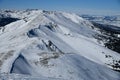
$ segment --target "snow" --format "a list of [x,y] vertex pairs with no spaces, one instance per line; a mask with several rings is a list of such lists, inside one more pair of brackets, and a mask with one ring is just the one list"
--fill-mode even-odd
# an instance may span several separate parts
[[49,78],[41,76],[37,77],[38,76],[32,76],[19,74],[9,74],[4,73],[0,74],[0,80],[64,80],[62,79]]
[[[120,57],[120,55],[117,53],[107,49],[104,47],[100,46],[93,42],[87,40],[86,38],[82,37],[72,37],[66,36],[68,37],[59,34],[59,37],[63,39],[61,40],[63,40],[67,43],[81,55],[91,60],[100,64],[104,64],[106,62],[111,60],[106,58],[105,59],[105,54],[103,54],[103,52],[109,55],[111,55],[115,57],[117,59],[119,59]],[[112,63],[112,60],[111,61]]]
[[120,15],[110,15],[106,16],[108,15],[104,16],[101,16],[99,15],[100,16],[96,15],[92,16],[94,15],[81,15],[82,17],[90,21],[91,21],[103,24],[113,25],[119,27],[120,27]]
[[63,15],[67,18],[73,21],[74,22],[79,24],[80,22],[84,20],[84,19],[72,13],[73,14],[65,13],[64,11]]
[[[85,20],[77,15],[72,13],[58,12],[53,12],[38,10],[27,10],[25,11],[13,11],[13,13],[9,12],[8,13],[2,12],[0,13],[5,13],[5,16],[9,14],[11,17],[20,18],[21,20],[16,21],[4,26],[4,30],[0,32],[0,72],[1,70],[0,78],[8,80],[10,78],[20,80],[18,79],[39,80],[92,80],[118,80],[120,79],[119,74],[120,76],[120,73],[114,71],[107,65],[106,64],[112,63],[113,59],[118,60],[120,60],[120,56],[119,54],[104,47],[100,45],[97,41],[93,36],[98,33],[91,28],[91,26],[94,26],[89,21]],[[111,58],[105,58],[105,55],[110,55],[113,57]]]

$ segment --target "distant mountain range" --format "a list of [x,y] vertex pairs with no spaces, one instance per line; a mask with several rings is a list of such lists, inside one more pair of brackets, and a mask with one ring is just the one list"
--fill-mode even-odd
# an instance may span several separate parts
[[106,16],[98,16],[86,15],[82,15],[80,16],[90,21],[92,21],[100,23],[109,24],[110,26],[110,24],[115,26],[119,26],[120,28],[120,15],[116,15]]

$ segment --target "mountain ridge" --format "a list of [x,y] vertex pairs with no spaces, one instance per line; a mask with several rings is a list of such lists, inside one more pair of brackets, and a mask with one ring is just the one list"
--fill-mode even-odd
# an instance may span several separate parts
[[[89,21],[84,19],[73,13],[45,11],[39,10],[26,10],[24,11],[6,11],[0,12],[0,16],[4,14],[4,17],[11,17],[21,19],[6,25],[1,28],[0,37],[0,46],[1,46],[0,50],[1,50],[0,54],[1,66],[0,64],[1,73],[21,74],[28,73],[30,73],[25,75],[39,76],[43,76],[47,78],[52,77],[50,78],[55,78],[69,80],[118,80],[120,79],[119,75],[120,73],[113,71],[111,66],[110,66],[106,64],[114,65],[112,60],[118,60],[120,59],[120,55],[118,53],[104,47],[101,41],[101,45],[96,41],[99,41],[93,37],[97,34],[99,34],[97,30],[91,29],[94,25],[90,22]],[[18,64],[24,64],[24,70],[20,70],[23,68]],[[113,57],[106,58],[105,56],[107,55],[111,55]],[[24,59],[18,56],[23,55]],[[14,66],[13,68],[13,64],[14,62]],[[13,70],[15,71],[11,71],[11,69]]]

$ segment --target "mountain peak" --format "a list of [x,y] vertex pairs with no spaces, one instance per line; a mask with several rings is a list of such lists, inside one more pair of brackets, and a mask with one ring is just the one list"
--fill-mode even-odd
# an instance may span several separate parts
[[[33,10],[29,9],[27,10],[4,10],[0,11],[0,22],[3,18],[6,19],[8,18],[11,19],[15,18],[19,20],[9,22],[9,24],[7,20],[3,21],[6,22],[3,26],[0,26],[0,47],[1,45],[0,50],[1,50],[0,55],[0,67],[1,73],[5,73],[0,75],[2,78],[6,76],[6,73],[10,74],[11,75],[7,75],[12,77],[17,74],[23,75],[28,77],[28,79],[33,77],[36,76],[44,79],[47,80],[51,79],[52,80],[85,80],[118,80],[120,79],[119,74],[120,76],[120,73],[116,72],[111,69],[113,69],[113,65],[115,66],[116,62],[117,60],[118,65],[120,65],[118,62],[120,60],[120,56],[118,53],[111,50],[105,47],[104,42],[104,40],[109,36],[104,34],[103,34],[99,31],[103,30],[97,27],[90,21],[84,19],[78,15],[71,13],[53,11],[37,10]],[[114,67],[115,70],[119,70],[119,66],[118,68]],[[32,77],[28,76],[31,75]]]

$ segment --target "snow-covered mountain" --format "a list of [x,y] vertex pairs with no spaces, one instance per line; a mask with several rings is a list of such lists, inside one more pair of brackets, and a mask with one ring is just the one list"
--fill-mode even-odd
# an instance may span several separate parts
[[96,38],[100,37],[99,38],[99,40],[103,42],[106,47],[119,53],[120,53],[120,43],[119,45],[120,41],[120,16],[118,15],[104,16],[99,16],[85,15],[81,15],[81,17],[82,17],[87,20],[88,20],[94,25],[93,28],[94,29],[98,31],[100,31],[98,32],[102,35],[98,35]]
[[[113,70],[118,70],[119,72],[120,66],[120,54],[109,49],[105,47],[103,42],[99,41],[98,36],[98,35],[102,35],[98,29],[93,29],[94,25],[90,22],[89,21],[84,19],[73,13],[59,12],[54,11],[34,10],[23,10],[19,11],[11,10],[1,10],[0,13],[1,17],[0,18],[0,22],[5,22],[3,23],[5,24],[1,23],[0,36],[0,73],[1,71],[0,78],[2,79],[6,79],[6,80],[10,78],[15,79],[21,78],[27,79],[40,80],[120,80],[120,73]],[[20,75],[18,78],[18,74]]]
[[111,15],[105,16],[91,15],[82,15],[80,16],[90,21],[97,22],[97,23],[101,23],[104,24],[102,23],[112,25],[120,27],[120,15]]

